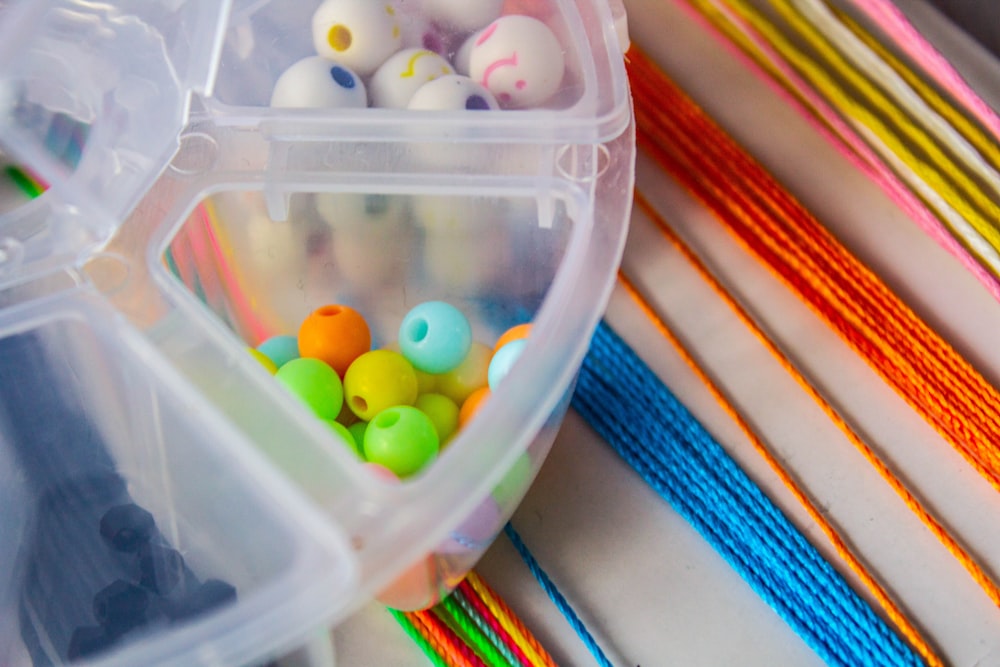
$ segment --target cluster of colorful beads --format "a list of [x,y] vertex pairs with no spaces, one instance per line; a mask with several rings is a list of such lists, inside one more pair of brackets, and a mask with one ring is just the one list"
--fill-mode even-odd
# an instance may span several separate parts
[[312,16],[312,40],[316,54],[296,62],[280,75],[272,92],[272,107],[321,108],[353,108],[366,106],[428,110],[470,110],[520,109],[541,106],[555,95],[563,81],[566,65],[564,48],[546,22],[524,14],[504,12],[504,0],[425,0],[421,3],[368,0],[325,0]]
[[400,324],[397,341],[387,348],[371,350],[372,337],[368,324],[360,313],[346,305],[329,305],[316,309],[301,323],[297,335],[274,336],[250,352],[287,389],[305,403],[361,459],[382,474],[404,479],[424,469],[481,407],[519,357],[531,325],[519,325],[507,331],[493,348],[473,340],[471,325],[465,315],[452,305],[441,301],[426,301],[410,310]]

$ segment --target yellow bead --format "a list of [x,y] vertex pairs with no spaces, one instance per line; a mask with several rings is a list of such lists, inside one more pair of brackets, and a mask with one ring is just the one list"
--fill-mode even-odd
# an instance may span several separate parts
[[402,405],[412,406],[418,395],[418,384],[416,374],[412,366],[401,354],[388,350],[374,350],[361,355],[351,364],[344,377],[344,384],[346,399],[351,411],[362,420],[369,421],[382,410],[390,407]]
[[436,393],[442,394],[453,400],[456,404],[460,405],[477,389],[487,384],[489,364],[493,353],[491,347],[478,342],[473,342],[467,355],[458,367],[448,372],[437,376],[437,382]]
[[249,348],[249,353],[272,375],[276,373],[278,369],[277,365],[265,354],[256,349]]

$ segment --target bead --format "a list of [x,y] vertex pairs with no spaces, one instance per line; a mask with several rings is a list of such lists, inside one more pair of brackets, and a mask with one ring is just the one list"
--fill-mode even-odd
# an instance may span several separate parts
[[405,49],[394,54],[377,69],[370,81],[371,102],[373,107],[405,109],[415,92],[426,83],[447,75],[453,75],[454,71],[448,61],[433,51],[422,49]]
[[500,106],[495,97],[488,89],[464,75],[453,74],[435,79],[420,86],[409,100],[408,108],[412,110],[498,110]]
[[314,48],[319,55],[336,61],[345,65],[361,76],[370,75],[391,55],[401,48],[402,38],[401,27],[394,8],[388,3],[375,0],[325,0],[316,10],[312,18],[312,32]]
[[491,493],[492,496],[502,510],[507,511],[513,510],[529,486],[534,472],[531,459],[526,452],[517,458],[498,484]]
[[363,456],[363,449],[364,435],[368,425],[368,422],[359,420],[347,427],[349,432],[350,432],[356,445],[359,456]]
[[470,32],[482,28],[500,16],[503,5],[503,0],[424,0],[422,6],[424,13],[434,22],[460,32]]
[[178,551],[165,546],[149,543],[142,547],[139,552],[139,585],[160,595],[169,594],[182,580],[186,572],[186,568],[183,557]]
[[381,464],[370,462],[365,462],[364,467],[377,478],[384,482],[393,483],[398,483],[400,478],[393,473],[393,472]]
[[429,393],[419,395],[414,405],[419,410],[429,417],[435,428],[442,447],[448,441],[457,430],[459,418],[459,409],[456,403],[449,398],[440,394]]
[[270,338],[258,345],[256,349],[267,356],[279,369],[287,362],[300,357],[298,346],[297,336],[279,335]]
[[350,228],[351,233],[359,227],[384,226],[394,228],[404,223],[407,215],[406,198],[398,196],[376,193],[330,192],[314,194],[314,205],[320,216],[334,229]]
[[439,439],[434,426],[429,417],[414,407],[406,405],[397,405],[382,410],[369,424],[365,434],[364,447],[364,454],[367,461],[383,465],[399,477],[404,478],[415,474],[436,457],[439,450]]
[[348,369],[344,379],[346,399],[351,410],[362,420],[369,421],[386,408],[401,405],[412,406],[417,397],[417,378],[412,366],[401,354],[388,350],[374,350],[366,353],[357,358]]
[[480,32],[468,51],[468,75],[490,90],[504,108],[526,108],[542,104],[555,94],[561,84],[565,68],[565,58],[562,47],[554,34],[543,22],[529,16],[510,15],[499,18]]
[[272,91],[270,106],[277,108],[364,108],[368,106],[368,97],[365,85],[359,76],[344,65],[319,56],[309,56],[294,63],[279,76]]
[[100,534],[115,550],[123,552],[134,552],[149,541],[155,530],[155,522],[153,517],[149,512],[135,504],[127,504],[113,507],[104,514],[100,521]]
[[277,372],[278,367],[267,355],[256,349],[250,348],[248,351],[252,357],[272,375]]
[[527,338],[530,334],[532,326],[531,323],[524,323],[512,327],[506,330],[498,339],[494,346],[494,353],[508,343],[513,341]]
[[342,382],[336,372],[324,362],[317,359],[301,358],[289,362],[282,366],[275,375],[279,382],[308,405],[320,418],[335,419],[340,411],[344,400],[344,392]]
[[440,301],[428,301],[414,307],[404,318],[399,329],[399,342],[402,354],[416,369],[435,374],[445,373],[457,367],[466,357],[472,342],[472,331],[468,320],[462,312],[450,304]]
[[427,609],[439,601],[438,579],[434,558],[426,555],[409,567],[375,596],[377,600],[388,607],[402,611],[415,611]]
[[335,420],[327,419],[323,420],[343,443],[354,454],[359,458],[363,458],[362,452],[356,440],[354,435],[349,428]]
[[519,339],[506,344],[494,354],[489,366],[488,373],[488,384],[491,390],[495,392],[499,384],[503,380],[520,357],[527,342],[525,339]]
[[171,600],[165,606],[165,613],[172,620],[183,620],[212,610],[222,605],[235,601],[236,597],[236,589],[231,585],[220,580],[208,579],[190,594],[175,600]]
[[459,414],[459,428],[463,427],[468,424],[492,393],[487,385],[477,389],[463,402]]
[[334,304],[321,307],[309,314],[301,324],[298,333],[298,345],[302,357],[319,359],[325,362],[343,377],[351,363],[362,354],[370,350],[371,344],[371,335],[367,322],[359,312],[347,306]]
[[461,404],[477,389],[488,384],[488,370],[493,350],[487,345],[477,342],[473,342],[467,355],[460,365],[451,371],[438,376],[436,391],[450,398],[457,404]]
[[126,581],[119,579],[97,592],[93,601],[93,613],[95,618],[108,633],[113,635],[121,634],[146,622],[146,612],[149,607],[150,599],[149,593],[141,587]]

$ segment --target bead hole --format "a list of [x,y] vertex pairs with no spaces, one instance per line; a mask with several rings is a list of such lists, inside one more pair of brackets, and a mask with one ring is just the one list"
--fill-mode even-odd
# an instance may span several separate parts
[[368,410],[368,406],[367,402],[364,398],[359,396],[356,396],[351,399],[351,403],[354,409],[358,412],[364,413]]
[[343,312],[341,307],[336,305],[330,305],[322,307],[318,310],[318,314],[324,317],[330,317],[338,315]]
[[415,343],[420,343],[428,336],[429,326],[425,319],[419,318],[410,323],[408,333],[410,340]]
[[353,38],[352,34],[349,28],[340,24],[336,24],[330,28],[328,35],[328,41],[330,45],[335,51],[342,52],[350,48]]
[[395,412],[383,412],[376,418],[375,423],[378,428],[390,428],[398,422],[400,416]]

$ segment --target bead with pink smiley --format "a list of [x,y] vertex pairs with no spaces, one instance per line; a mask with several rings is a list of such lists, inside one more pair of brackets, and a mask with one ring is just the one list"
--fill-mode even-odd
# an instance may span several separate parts
[[557,92],[564,76],[565,56],[563,48],[550,28],[537,19],[523,15],[507,15],[496,20],[471,38],[468,53],[468,72],[470,77],[491,91],[504,108],[526,108],[543,104]]

